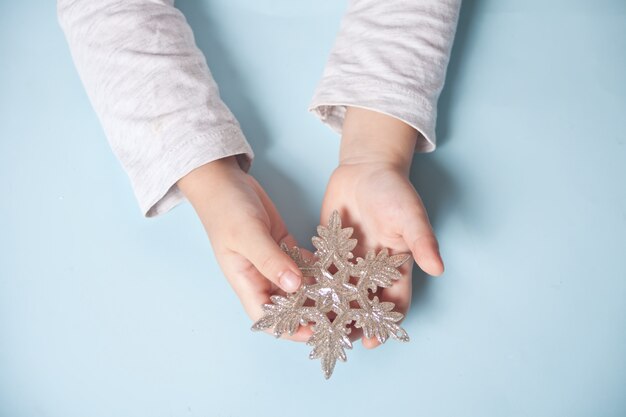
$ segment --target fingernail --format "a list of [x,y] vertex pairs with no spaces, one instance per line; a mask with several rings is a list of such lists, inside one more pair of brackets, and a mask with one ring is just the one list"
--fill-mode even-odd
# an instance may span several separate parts
[[285,291],[292,292],[296,291],[299,288],[301,281],[300,277],[291,271],[287,269],[280,277],[279,281],[281,286]]

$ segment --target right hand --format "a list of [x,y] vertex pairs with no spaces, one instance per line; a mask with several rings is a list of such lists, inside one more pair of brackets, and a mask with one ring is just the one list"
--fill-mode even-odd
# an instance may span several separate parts
[[[281,290],[288,293],[296,291],[302,283],[302,274],[292,259],[280,249],[279,244],[284,241],[290,248],[297,245],[295,239],[290,235],[275,206],[257,181],[239,167],[235,157],[231,156],[208,163],[192,171],[177,182],[179,188],[192,204],[206,231],[221,269],[239,298],[248,316],[255,321],[263,316],[262,304],[270,302],[269,296]],[[293,336],[284,335],[283,338],[298,341],[306,341],[312,333],[308,326],[301,326]]]

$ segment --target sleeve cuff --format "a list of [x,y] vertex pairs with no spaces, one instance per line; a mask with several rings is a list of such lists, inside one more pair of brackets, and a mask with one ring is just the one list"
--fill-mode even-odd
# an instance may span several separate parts
[[418,133],[418,139],[416,143],[415,152],[425,153],[434,151],[436,147],[436,137],[435,130],[437,110],[432,100],[411,90],[392,84],[382,83],[377,80],[365,79],[348,82],[344,79],[337,79],[327,78],[322,80],[316,90],[308,110],[314,114],[324,123],[337,133],[341,134],[347,106],[360,107],[386,114],[401,120],[416,129]]
[[191,137],[180,142],[143,170],[136,173],[135,177],[131,179],[135,195],[139,203],[142,213],[146,217],[155,217],[167,212],[186,199],[176,184],[178,180],[193,170],[205,164],[224,157],[236,155],[240,166],[246,173],[249,169],[255,154],[238,126],[230,126],[213,133]]

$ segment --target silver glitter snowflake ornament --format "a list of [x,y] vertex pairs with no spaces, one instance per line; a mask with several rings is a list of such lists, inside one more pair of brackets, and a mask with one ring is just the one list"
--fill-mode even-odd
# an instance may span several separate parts
[[306,343],[314,348],[309,355],[310,359],[321,359],[322,370],[327,380],[332,374],[337,360],[346,361],[345,349],[352,349],[352,344],[349,337],[352,322],[355,328],[361,328],[366,338],[376,337],[381,344],[390,337],[403,341],[409,341],[409,335],[397,324],[404,315],[393,310],[394,304],[390,302],[381,302],[376,295],[371,298],[368,290],[374,293],[379,287],[387,288],[402,277],[398,268],[410,258],[410,254],[389,255],[388,250],[369,251],[364,258],[357,257],[356,263],[349,260],[353,258],[352,250],[357,246],[357,239],[351,239],[353,227],[342,228],[338,211],[333,211],[327,227],[319,225],[317,229],[318,236],[311,239],[316,249],[313,260],[305,260],[297,247],[289,249],[284,243],[280,246],[295,262],[305,277],[313,277],[314,283],[305,283],[295,292],[285,296],[271,295],[272,304],[263,304],[264,316],[252,325],[252,330],[273,329],[273,334],[278,337],[285,333],[293,335],[301,325],[311,324],[312,335]]

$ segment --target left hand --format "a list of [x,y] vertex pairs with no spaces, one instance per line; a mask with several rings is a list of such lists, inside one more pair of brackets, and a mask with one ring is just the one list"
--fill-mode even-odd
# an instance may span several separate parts
[[[338,209],[343,223],[354,227],[354,238],[359,239],[353,255],[363,257],[369,249],[379,250],[386,246],[392,254],[411,252],[419,267],[427,273],[436,276],[442,274],[444,269],[437,242],[424,207],[420,198],[408,177],[417,134],[416,130],[396,118],[361,108],[349,107],[344,122],[339,165],[331,175],[322,204],[321,224],[326,224],[333,210]],[[406,315],[411,303],[411,282],[413,262],[407,262],[399,268],[404,278],[394,283],[392,287],[380,290],[379,298],[396,303],[396,310]],[[363,346],[373,348],[379,345],[377,339],[363,339]],[[361,332],[353,331],[352,339],[360,338]]]

